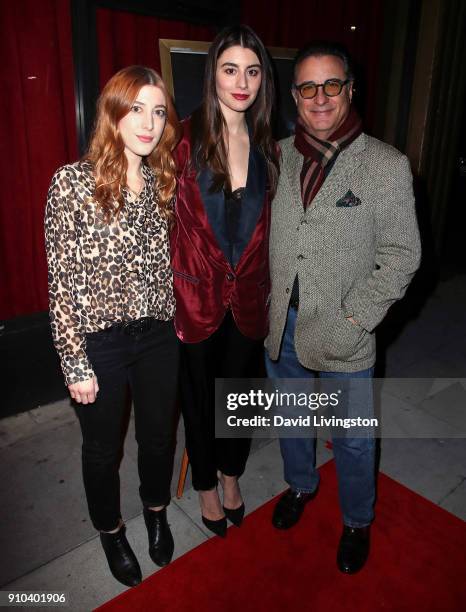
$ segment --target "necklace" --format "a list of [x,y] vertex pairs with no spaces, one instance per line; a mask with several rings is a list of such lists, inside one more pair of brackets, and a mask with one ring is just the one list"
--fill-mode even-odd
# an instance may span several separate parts
[[138,191],[136,191],[129,186],[128,182],[126,186],[129,191],[137,198],[139,197],[145,186],[145,182],[144,179],[141,179],[141,185]]

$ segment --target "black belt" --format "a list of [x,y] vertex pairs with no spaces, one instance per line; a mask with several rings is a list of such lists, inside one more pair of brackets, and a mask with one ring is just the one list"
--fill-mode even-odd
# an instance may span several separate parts
[[158,320],[153,317],[143,317],[136,320],[121,322],[116,323],[102,331],[106,333],[116,332],[120,332],[130,336],[134,336],[142,334],[147,332],[154,328]]

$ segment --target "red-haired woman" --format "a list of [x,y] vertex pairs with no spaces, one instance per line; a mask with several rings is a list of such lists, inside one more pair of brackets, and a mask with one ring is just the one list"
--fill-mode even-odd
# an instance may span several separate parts
[[[182,406],[185,425],[187,450],[192,470],[193,487],[199,491],[202,519],[207,528],[221,536],[226,536],[227,518],[238,527],[242,523],[245,508],[237,480],[245,469],[250,446],[249,439],[215,439],[214,416],[214,378],[240,378],[248,375],[251,362],[262,360],[262,340],[267,332],[267,302],[269,291],[268,242],[270,202],[278,180],[277,150],[271,135],[271,112],[274,99],[274,87],[271,66],[264,45],[248,26],[233,26],[221,31],[212,43],[207,57],[202,105],[183,126],[184,135],[176,151],[179,182],[176,209],[177,222],[172,233],[172,260],[177,308],[175,324],[182,346],[183,363]],[[219,479],[223,489],[223,503],[216,490]]]
[[172,320],[175,311],[167,232],[173,216],[172,203],[175,190],[175,168],[172,153],[178,139],[179,125],[170,98],[160,77],[153,70],[140,66],[131,66],[120,71],[108,81],[98,101],[95,125],[88,152],[82,160],[59,169],[54,176],[48,194],[45,223],[49,278],[50,315],[54,342],[60,357],[65,380],[74,403],[83,434],[82,459],[84,484],[91,520],[100,537],[112,574],[125,585],[134,586],[142,580],[140,566],[126,538],[120,511],[119,471],[127,389],[129,384],[134,405],[140,491],[149,538],[149,552],[155,564],[164,565],[170,562],[175,547],[165,513],[169,503],[174,451],[174,421],[178,358],[178,348]]

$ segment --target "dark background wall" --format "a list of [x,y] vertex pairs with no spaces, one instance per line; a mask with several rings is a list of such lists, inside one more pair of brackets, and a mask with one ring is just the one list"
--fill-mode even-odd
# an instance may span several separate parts
[[0,199],[0,349],[7,392],[0,409],[1,417],[64,397],[65,389],[51,341],[47,315],[47,278],[43,234],[43,217],[47,188],[55,168],[76,159],[84,149],[92,118],[93,107],[100,88],[119,67],[140,62],[160,70],[158,38],[211,41],[217,30],[233,21],[252,25],[267,46],[298,47],[315,38],[331,39],[345,44],[355,58],[358,72],[357,95],[366,130],[408,152],[417,175],[428,248],[434,262],[442,260],[458,265],[455,248],[458,216],[464,220],[464,208],[459,203],[464,194],[464,179],[460,173],[459,158],[464,155],[464,140],[465,44],[461,32],[466,22],[464,3],[459,0],[390,0],[335,0],[331,3],[320,0],[266,0],[222,2],[211,0],[173,2],[73,0],[20,0],[0,3],[0,49],[5,60],[2,68],[7,85],[1,98],[0,149],[0,179],[4,187]]

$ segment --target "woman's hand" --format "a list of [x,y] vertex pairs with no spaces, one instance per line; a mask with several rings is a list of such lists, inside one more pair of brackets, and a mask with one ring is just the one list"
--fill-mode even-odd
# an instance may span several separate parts
[[94,376],[93,378],[83,381],[67,385],[71,396],[76,402],[84,404],[92,403],[95,401],[99,388],[98,384],[97,377]]

